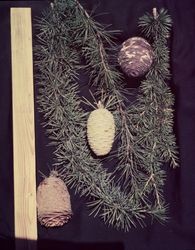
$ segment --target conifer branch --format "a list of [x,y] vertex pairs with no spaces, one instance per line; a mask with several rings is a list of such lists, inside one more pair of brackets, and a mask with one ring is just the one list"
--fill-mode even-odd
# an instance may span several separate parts
[[[139,24],[143,29],[146,35],[154,38],[153,45],[156,57],[154,66],[146,76],[146,80],[141,83],[140,90],[136,103],[127,107],[125,106],[126,94],[123,90],[124,86],[122,74],[116,69],[116,57],[110,56],[109,52],[115,53],[116,49],[112,39],[113,32],[108,32],[87,13],[77,0],[56,0],[37,22],[38,34],[38,43],[35,49],[36,65],[38,72],[36,79],[39,85],[38,101],[40,110],[44,117],[44,124],[52,144],[55,148],[55,167],[68,185],[81,195],[89,198],[88,206],[92,209],[92,214],[100,216],[106,223],[120,229],[128,231],[130,227],[139,224],[144,227],[144,220],[148,215],[162,221],[166,220],[166,207],[162,194],[165,176],[162,166],[163,161],[170,161],[175,167],[177,163],[177,151],[172,126],[173,111],[172,107],[174,99],[172,93],[164,81],[170,76],[168,68],[168,50],[166,46],[166,41],[171,25],[170,18],[164,10],[159,11],[155,18],[148,14],[141,19]],[[81,107],[81,101],[79,95],[78,70],[82,68],[80,64],[82,57],[86,62],[83,69],[87,69],[90,79],[96,89],[96,96],[103,92],[110,97],[109,105],[113,104],[112,109],[115,115],[119,133],[118,153],[112,156],[118,158],[118,170],[122,177],[121,182],[125,179],[124,183],[114,183],[113,174],[108,173],[103,167],[101,161],[92,157],[86,141],[86,123],[88,115]],[[150,195],[154,194],[153,200]]]

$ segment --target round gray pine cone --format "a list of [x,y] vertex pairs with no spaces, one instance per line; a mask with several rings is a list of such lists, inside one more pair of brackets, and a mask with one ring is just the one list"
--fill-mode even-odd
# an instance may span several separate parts
[[55,175],[55,171],[53,171],[49,177],[44,179],[39,185],[37,191],[37,205],[38,219],[40,223],[46,227],[53,227],[62,226],[69,221],[72,216],[72,212],[71,208],[70,197],[68,190],[65,184],[61,179],[56,176]]
[[118,61],[123,71],[129,76],[137,77],[140,76],[144,75],[150,68],[153,62],[154,56],[154,54],[151,45],[144,39],[140,37],[132,37],[123,42],[122,47],[119,53],[118,57]]

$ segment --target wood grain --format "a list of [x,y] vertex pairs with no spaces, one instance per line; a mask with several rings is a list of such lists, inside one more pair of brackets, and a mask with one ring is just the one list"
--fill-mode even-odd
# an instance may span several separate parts
[[36,182],[35,149],[35,139],[34,116],[34,102],[33,79],[32,39],[31,8],[11,8],[11,41],[12,63],[12,92],[13,114],[13,144],[14,166],[14,189],[15,235],[16,239],[23,239],[26,245],[22,247],[21,245],[15,248],[22,249],[35,249],[34,244],[28,243],[28,241],[37,239],[37,227],[36,204]]

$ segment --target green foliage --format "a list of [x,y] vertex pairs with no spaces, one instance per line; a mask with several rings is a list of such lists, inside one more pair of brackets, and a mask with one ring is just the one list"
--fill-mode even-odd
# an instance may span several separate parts
[[[126,97],[127,91],[124,91],[123,77],[116,67],[116,47],[111,36],[116,32],[108,31],[91,17],[76,0],[56,0],[51,6],[37,21],[38,36],[38,43],[35,48],[36,67],[38,71],[36,78],[39,88],[38,102],[40,110],[44,118],[44,125],[52,144],[55,148],[55,167],[63,178],[66,183],[82,196],[88,197],[88,205],[91,209],[93,215],[102,218],[104,222],[117,228],[127,231],[133,226],[145,226],[145,219],[149,216],[162,222],[167,219],[167,208],[163,196],[163,189],[165,177],[165,172],[162,167],[163,162],[170,162],[173,166],[177,166],[177,151],[173,129],[173,110],[174,98],[165,81],[170,77],[169,68],[169,54],[166,42],[171,26],[171,19],[165,10],[161,10],[155,17],[147,13],[140,20],[139,25],[143,31],[152,41],[155,57],[153,66],[140,86],[136,102],[128,106],[126,104]],[[83,68],[88,74],[90,79],[89,88],[93,85],[94,95],[97,99],[103,97],[110,100],[117,126],[118,138],[117,152],[111,153],[111,157],[118,159],[115,173],[108,173],[102,164],[101,160],[92,156],[86,140],[86,123],[89,114],[82,109],[79,94],[78,73]],[[114,174],[120,175],[118,183],[114,178]],[[80,63],[84,61],[84,66]]]

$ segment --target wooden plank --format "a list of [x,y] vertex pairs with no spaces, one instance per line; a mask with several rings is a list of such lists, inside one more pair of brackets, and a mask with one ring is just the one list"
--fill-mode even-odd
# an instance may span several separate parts
[[[14,167],[14,198],[15,236],[21,244],[17,247],[16,243],[16,249],[35,249],[36,247],[32,244],[31,240],[37,240],[37,227],[36,204],[36,188],[35,143],[34,112],[34,101],[33,78],[32,40],[31,8],[11,8],[11,41],[12,63],[12,92],[13,114],[13,145]],[[25,246],[21,247],[22,242],[25,242]],[[18,239],[24,239],[21,241]]]

